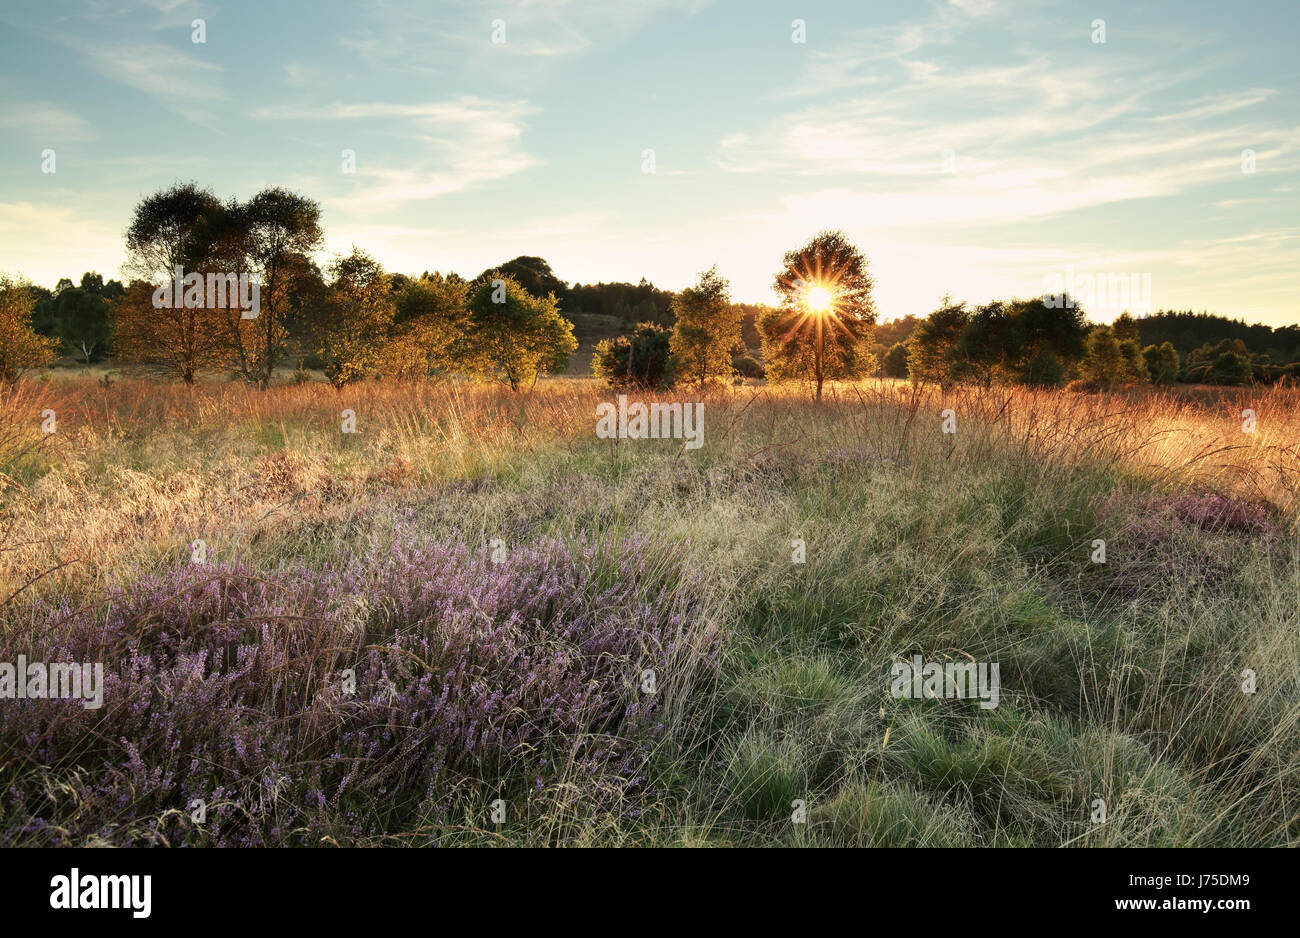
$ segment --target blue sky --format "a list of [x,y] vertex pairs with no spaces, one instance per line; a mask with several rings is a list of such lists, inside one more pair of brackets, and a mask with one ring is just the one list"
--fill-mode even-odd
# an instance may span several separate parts
[[[766,302],[782,253],[826,226],[843,228],[869,256],[882,316],[928,312],[946,292],[972,302],[1042,293],[1049,278],[1066,272],[1150,276],[1151,307],[1205,309],[1276,325],[1300,321],[1300,70],[1300,5],[1294,0],[1257,3],[963,0],[915,2],[708,2],[704,0],[563,0],[334,3],[53,0],[6,0],[0,11],[0,269],[48,285],[91,268],[113,277],[124,258],[122,232],[139,198],[177,179],[195,179],[224,196],[248,197],[267,184],[296,188],[321,202],[330,253],[359,245],[396,271],[453,270],[469,276],[518,254],[541,254],[567,282],[641,279],[678,290],[716,262],[739,300]],[[56,173],[41,172],[45,149],[55,150]],[[206,43],[191,41],[196,17],[205,21]],[[356,152],[356,173],[343,173],[344,149]],[[1254,173],[1243,172],[1243,150],[1254,151]],[[492,42],[496,20],[504,21],[504,42]],[[1119,310],[1089,309],[1104,322]],[[807,41],[791,41],[801,19]]]

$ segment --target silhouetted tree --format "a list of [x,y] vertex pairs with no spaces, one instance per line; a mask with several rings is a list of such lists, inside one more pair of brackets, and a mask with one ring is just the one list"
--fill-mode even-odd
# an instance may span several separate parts
[[954,303],[950,296],[945,296],[941,306],[919,323],[908,344],[908,373],[913,385],[919,385],[929,382],[937,383],[946,391],[960,379],[963,369],[961,340],[970,319],[964,302]]
[[[824,379],[858,377],[874,371],[875,361],[869,347],[870,331],[876,315],[871,293],[874,283],[869,274],[866,259],[841,231],[822,231],[801,247],[785,253],[782,268],[774,277],[774,288],[780,299],[780,306],[760,318],[758,324],[768,378],[776,381],[807,380],[815,387],[815,399],[820,401]],[[829,293],[830,305],[820,312],[809,307],[818,290]]]
[[1151,380],[1157,384],[1172,384],[1178,379],[1181,365],[1178,354],[1172,343],[1166,341],[1159,346],[1149,344],[1143,351],[1143,355]]

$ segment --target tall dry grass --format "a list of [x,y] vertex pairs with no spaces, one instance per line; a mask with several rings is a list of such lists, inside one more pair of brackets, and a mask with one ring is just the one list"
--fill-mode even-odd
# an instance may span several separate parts
[[[707,392],[703,449],[691,453],[674,441],[596,440],[595,406],[612,395],[589,380],[553,379],[524,394],[464,383],[363,383],[340,392],[316,383],[258,391],[235,384],[27,382],[0,402],[0,590],[2,627],[20,635],[38,599],[99,603],[108,585],[185,562],[191,540],[202,537],[215,557],[270,573],[380,548],[411,526],[442,540],[650,533],[684,569],[682,586],[727,633],[726,665],[716,684],[676,712],[656,764],[662,799],[635,829],[609,821],[590,828],[583,842],[1040,843],[1290,843],[1297,835],[1293,803],[1300,710],[1287,695],[1300,660],[1295,613],[1300,597],[1294,540],[1300,503],[1300,391],[1276,388],[1139,390],[1105,396],[994,387],[941,392],[886,380],[832,387],[821,407],[796,392],[762,386]],[[915,651],[1004,662],[1005,704],[989,714],[898,703],[883,693],[889,660]],[[1269,533],[1224,530],[1206,504],[1266,518]],[[1090,826],[1086,805],[1105,792],[1114,824]],[[798,798],[815,805],[810,826],[791,827],[787,805]],[[1270,677],[1250,699],[1236,691],[1245,666]],[[1113,558],[1101,568],[1088,561],[1093,538],[1107,538]],[[38,413],[48,406],[59,415],[58,433],[42,437]],[[808,563],[790,564],[791,538],[807,540]],[[343,409],[356,412],[357,434],[340,432]],[[942,433],[943,410],[955,412],[956,434]],[[1255,433],[1242,432],[1243,409],[1256,412]]]

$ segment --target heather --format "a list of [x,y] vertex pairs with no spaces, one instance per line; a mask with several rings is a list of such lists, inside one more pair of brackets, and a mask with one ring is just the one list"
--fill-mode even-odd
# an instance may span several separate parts
[[[715,638],[687,597],[671,595],[645,538],[606,542],[542,540],[494,563],[486,550],[442,543],[418,544],[404,538],[335,569],[292,568],[264,577],[242,564],[183,564],[109,588],[106,603],[87,608],[47,605],[32,612],[40,644],[22,650],[32,659],[109,662],[103,711],[85,710],[77,701],[10,701],[0,712],[6,749],[5,838],[22,843],[209,843],[221,845],[372,841],[399,827],[437,844],[467,798],[465,781],[491,776],[497,797],[510,798],[541,819],[578,798],[587,810],[636,813],[645,787],[643,763],[671,717],[671,700],[690,686],[712,655]],[[645,669],[664,675],[664,686],[651,695],[638,690]],[[210,807],[205,824],[191,824],[187,807],[199,799]],[[6,644],[5,661],[20,651]]]
[[[4,840],[15,843],[641,845],[1288,846],[1297,842],[1300,553],[1297,548],[1300,393],[1290,389],[1138,390],[1098,395],[1016,388],[919,390],[892,380],[828,385],[820,406],[796,392],[757,387],[706,391],[704,447],[594,437],[596,404],[610,397],[592,381],[548,380],[521,394],[452,382],[273,385],[266,393],[225,382],[178,386],[70,379],[23,383],[5,400],[1,439],[0,602],[3,655],[102,656],[109,674],[102,711],[59,702],[0,701]],[[919,653],[927,660],[1000,663],[1001,703],[989,711],[968,700],[894,699],[889,666]],[[61,413],[59,433],[43,439],[26,418],[48,405]],[[341,409],[356,411],[358,434],[339,434]],[[189,562],[194,538],[207,542],[206,565]],[[207,801],[208,821],[192,822],[188,802]],[[941,433],[942,410],[956,412],[956,434]],[[1254,434],[1241,430],[1245,408],[1259,415]],[[653,695],[640,688],[644,670],[658,676]],[[344,670],[355,671],[356,694],[343,693]]]

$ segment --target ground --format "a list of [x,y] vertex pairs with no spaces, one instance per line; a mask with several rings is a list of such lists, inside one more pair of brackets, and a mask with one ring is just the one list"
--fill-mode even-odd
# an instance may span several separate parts
[[[102,661],[105,704],[94,710],[68,700],[0,700],[0,838],[15,843],[362,844],[1289,845],[1300,837],[1296,800],[1300,761],[1300,557],[1296,537],[1300,394],[1280,389],[1137,391],[1115,396],[1009,389],[916,392],[900,381],[834,386],[820,407],[799,390],[752,386],[707,393],[703,448],[686,451],[677,440],[597,440],[594,409],[611,394],[588,379],[547,379],[527,394],[467,384],[280,385],[264,392],[217,380],[196,386],[71,376],[23,381],[0,401],[0,660]],[[927,661],[999,664],[1000,702],[893,697],[890,667],[917,654]],[[57,414],[55,433],[40,432],[44,409]],[[343,410],[355,412],[356,433],[342,433]]]

